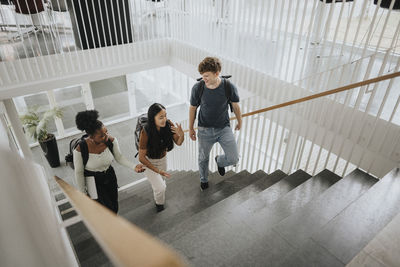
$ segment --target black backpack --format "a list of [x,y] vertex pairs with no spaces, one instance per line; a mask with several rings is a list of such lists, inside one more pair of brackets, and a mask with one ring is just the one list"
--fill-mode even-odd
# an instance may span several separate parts
[[[74,169],[73,156],[73,152],[79,144],[80,148],[83,162],[83,164],[85,167],[89,157],[88,147],[87,144],[85,140],[88,136],[89,135],[85,134],[80,137],[76,138],[75,138],[70,141],[69,148],[69,152],[65,157],[66,164],[70,166],[73,170]],[[110,139],[105,143],[113,155],[113,144]]]
[[[137,150],[138,151],[139,151],[139,146],[140,134],[142,130],[147,124],[148,121],[147,114],[143,114],[138,117],[135,132],[135,146]],[[138,155],[138,152],[137,152],[135,156],[135,159]]]
[[[232,86],[231,82],[228,79],[232,77],[231,75],[227,75],[225,76],[221,76],[222,79],[225,84],[225,95],[227,99],[228,103],[230,107],[231,112],[233,112],[232,102],[230,98],[231,98],[231,94],[233,89]],[[205,87],[205,83],[202,78],[198,78],[197,80],[199,83],[199,92],[197,101],[196,105],[197,107],[200,106],[201,102],[202,95],[204,91]]]

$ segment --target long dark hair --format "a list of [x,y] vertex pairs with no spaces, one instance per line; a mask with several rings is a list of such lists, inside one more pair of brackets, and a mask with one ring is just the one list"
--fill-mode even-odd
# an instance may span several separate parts
[[161,127],[159,132],[157,129],[155,122],[155,117],[161,110],[165,110],[164,106],[158,103],[154,103],[149,107],[147,115],[148,119],[147,125],[145,127],[146,132],[148,136],[147,150],[149,158],[160,158],[165,150],[169,151],[173,149],[174,146],[173,141],[173,136],[172,132],[170,128],[172,124],[167,120],[165,127]]

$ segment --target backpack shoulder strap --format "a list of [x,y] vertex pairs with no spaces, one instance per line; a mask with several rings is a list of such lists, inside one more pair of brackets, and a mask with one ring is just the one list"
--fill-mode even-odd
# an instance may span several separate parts
[[204,80],[200,80],[199,83],[198,93],[197,106],[200,106],[201,102],[201,99],[205,88],[205,84]]
[[87,163],[89,157],[88,146],[85,139],[82,139],[79,143],[79,145],[81,152],[83,162],[83,166],[85,167]]
[[231,98],[233,88],[232,87],[232,83],[227,79],[229,78],[223,78],[225,83],[225,95],[228,100],[228,103],[230,107],[231,112],[233,112],[233,108]]
[[226,78],[224,78],[225,86],[224,85],[225,89],[225,94],[227,98],[229,101],[230,103],[231,101],[232,87],[232,83]]
[[106,143],[105,143],[113,155],[114,155],[113,146],[113,141],[112,143],[110,139],[108,139]]
[[71,155],[73,153],[73,149],[75,149],[74,145],[73,147],[73,142],[77,141],[75,140],[77,139],[71,139],[69,143],[69,147],[70,153]]

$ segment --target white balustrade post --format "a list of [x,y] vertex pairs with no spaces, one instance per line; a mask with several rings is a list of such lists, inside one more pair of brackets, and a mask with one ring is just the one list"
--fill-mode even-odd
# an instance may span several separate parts
[[[296,143],[297,138],[297,134],[293,131],[291,129],[284,141],[286,144],[286,152],[287,156],[285,157],[283,162],[282,165],[282,171],[288,174],[292,173],[291,172],[291,164],[295,155],[296,148],[297,142]],[[291,115],[294,116],[296,116],[292,113]]]
[[91,91],[90,84],[89,83],[85,83],[83,84],[82,85],[82,96],[84,97],[84,101],[87,110],[93,110],[95,108],[94,105],[93,99]]
[[33,155],[27,140],[24,133],[22,124],[20,120],[18,112],[12,99],[7,99],[3,100],[6,110],[8,116],[10,120],[11,127],[12,127],[16,138],[24,157],[29,159],[33,159]]

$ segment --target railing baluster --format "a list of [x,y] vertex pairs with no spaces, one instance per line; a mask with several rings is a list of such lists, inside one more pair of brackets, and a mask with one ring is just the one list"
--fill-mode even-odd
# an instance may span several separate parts
[[[13,12],[13,15],[16,22],[16,25],[22,41],[22,45],[26,59],[30,57],[30,56],[27,49],[26,44],[24,37],[24,33],[23,35],[19,22],[18,24],[18,19],[15,12]],[[31,79],[34,79],[35,75],[36,76],[33,71],[32,64],[27,64],[29,68],[31,76]],[[37,57],[34,57],[34,60],[38,69],[39,69],[39,63]],[[31,47],[31,51],[33,51],[33,48],[32,43],[29,37],[29,36],[25,39],[29,40],[30,45]],[[39,43],[36,33],[36,29],[34,29],[34,33],[37,43]],[[44,69],[46,72],[47,70],[44,64],[43,66],[43,61],[41,61]],[[19,6],[20,1],[16,1],[15,4]],[[39,77],[43,78],[42,77],[42,75],[40,71],[39,72]],[[43,51],[42,53],[41,48],[39,48],[41,54],[43,54]],[[13,73],[17,76],[17,72]],[[25,31],[26,29],[26,24],[25,26]],[[21,7],[18,8],[21,9]]]
[[[80,19],[82,23],[86,42],[86,48],[88,52],[89,56],[89,60],[87,60],[91,66],[90,65],[90,69],[94,65],[92,61],[93,60],[92,53],[92,52],[89,45],[89,41],[87,36],[87,32],[85,20],[84,19],[82,15],[80,18]],[[83,14],[81,3],[81,1],[80,0],[76,0],[78,1],[79,10],[81,15]],[[82,46],[81,49],[84,49],[84,46]],[[78,21],[77,22],[78,24]],[[79,26],[78,27],[79,29]],[[81,39],[81,36],[80,37]]]
[[245,148],[247,148],[246,162],[244,166],[247,169],[249,169],[249,163],[251,151],[253,148],[253,152],[255,148],[255,144],[252,143],[252,139],[254,130],[253,124],[254,126],[254,118],[252,117],[249,118],[250,122],[250,130],[249,135],[246,134],[246,138],[247,140],[247,135],[249,138],[249,139],[248,143]]
[[[292,1],[288,1],[288,12],[286,16],[285,30],[284,35],[283,41],[283,45],[280,59],[278,63],[277,71],[277,77],[280,78],[281,78],[282,74],[282,70],[283,64],[282,64],[284,60],[286,52],[285,54],[285,52],[287,40],[288,31],[291,13],[292,7]],[[289,49],[289,55],[292,50],[290,44]],[[300,1],[297,1],[297,7],[298,5]],[[297,18],[297,12],[295,12],[296,14],[296,20]],[[282,1],[282,5],[284,2],[286,1]],[[286,70],[287,68],[289,66],[286,66]]]
[[[303,76],[306,59],[308,55],[308,50],[310,41],[311,33],[313,29],[314,25],[314,21],[313,18],[314,18],[317,7],[317,5],[318,1],[314,1],[312,12],[310,19],[309,26],[307,27],[308,29],[308,31],[305,44],[306,44],[303,50],[304,52],[303,59],[301,64],[301,68],[299,74],[300,74],[299,76],[300,80]],[[301,88],[302,83],[301,81],[299,85]]]
[[[91,21],[91,17],[89,14],[88,18],[88,22],[89,22],[88,28],[91,30],[87,32],[85,32],[86,37],[88,44],[87,42],[88,49],[92,49],[90,47],[90,41],[88,37],[87,36],[88,33],[91,34],[93,45],[93,49],[95,54],[96,62],[97,66],[101,65],[100,64],[99,60],[98,49],[96,49],[96,42],[94,37],[93,24],[96,23]],[[90,14],[91,10],[89,9],[88,2],[90,0],[84,0],[86,7],[87,12]],[[96,7],[93,4],[92,8]],[[81,12],[82,12],[82,6],[81,8]],[[83,13],[80,14],[84,15],[83,14]],[[87,31],[86,28],[85,31]],[[94,17],[96,17],[95,15]],[[100,42],[99,43],[100,45]]]
[[[292,32],[289,47],[289,53],[287,59],[286,66],[286,70],[284,76],[284,80],[287,81],[288,76],[288,72],[290,68],[290,61],[291,59],[293,42],[295,38],[295,34],[296,30],[298,16],[299,12],[295,12],[295,17],[292,28]],[[300,45],[300,41],[298,41],[297,50],[296,48],[295,62],[298,61],[297,60],[297,53],[299,49]],[[300,6],[300,0],[298,0],[296,4],[295,11],[298,11]],[[301,27],[300,25],[301,30],[302,30],[304,19],[304,14],[305,10],[303,10],[303,16],[301,20]],[[296,63],[293,65],[295,66],[297,64]],[[283,62],[283,57],[282,60]],[[293,82],[293,77],[292,80]]]
[[[65,72],[70,72],[68,67],[67,64],[67,56],[65,52],[64,54],[63,47],[63,43],[62,43],[59,31],[58,31],[56,26],[56,22],[54,18],[54,14],[49,12],[52,12],[48,10],[47,9],[47,14],[50,21],[49,22],[50,35],[53,36],[53,34],[55,35],[54,38],[54,40],[52,39],[53,46],[55,51],[55,54],[62,54],[63,61],[65,68]],[[57,4],[59,5],[59,0],[57,0]],[[59,45],[58,46],[56,45],[57,41]],[[71,71],[73,70],[71,65]],[[59,49],[59,51],[56,50]]]

